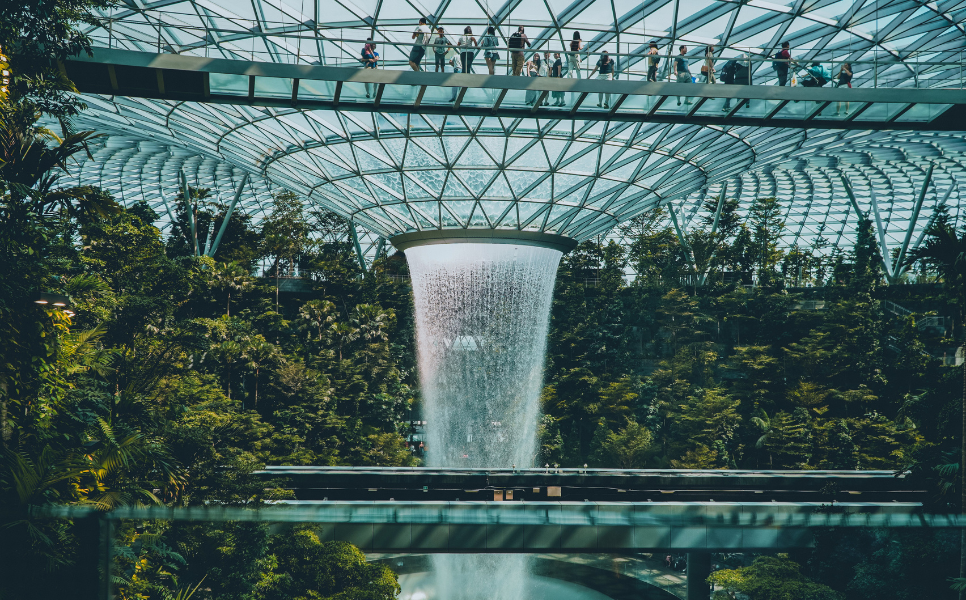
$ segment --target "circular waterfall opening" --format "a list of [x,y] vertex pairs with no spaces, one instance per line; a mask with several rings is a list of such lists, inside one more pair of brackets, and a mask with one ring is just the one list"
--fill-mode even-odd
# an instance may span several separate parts
[[[523,597],[529,600],[612,600],[611,597],[582,585],[553,578],[545,577],[531,574],[527,579]],[[400,575],[399,581],[402,591],[398,600],[445,600],[445,596],[441,595],[440,586],[435,572],[423,572]],[[479,598],[492,598],[496,597],[485,590],[480,590]]]

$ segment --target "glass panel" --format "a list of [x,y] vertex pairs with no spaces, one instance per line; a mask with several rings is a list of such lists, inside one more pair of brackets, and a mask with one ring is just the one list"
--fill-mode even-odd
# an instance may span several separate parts
[[[684,115],[699,99],[695,97],[679,96],[668,96],[655,113],[660,114],[677,114]],[[622,107],[627,105],[627,100]]]
[[209,74],[209,89],[212,94],[223,94],[247,96],[249,85],[249,77],[244,75],[240,75],[216,73]]
[[[623,114],[632,113],[647,113],[660,100],[661,96],[635,95],[629,95],[624,101],[618,111]],[[584,107],[593,99],[593,107],[599,101],[598,94],[590,94],[584,103]],[[662,103],[662,108],[675,104],[674,100],[668,98]],[[615,100],[620,97],[615,95],[611,95],[611,100]]]
[[347,81],[343,83],[340,95],[340,101],[349,102],[363,100],[366,98],[374,97],[377,84],[367,84],[360,82],[351,82]]
[[255,96],[263,98],[291,98],[293,82],[293,79],[289,78],[255,77]]
[[854,121],[886,121],[908,105],[905,103],[875,103],[857,117]]
[[947,104],[916,104],[895,120],[898,122],[927,122],[931,121],[943,113],[953,105]]
[[410,104],[414,102],[419,92],[419,86],[415,86],[394,84],[387,84],[384,89],[381,99],[381,103]]
[[731,106],[733,106],[732,101],[720,98],[711,98],[704,102],[695,114],[705,116],[717,116],[729,111]]
[[521,90],[509,90],[501,103],[501,107],[511,108],[521,108],[526,106],[526,101],[532,94],[532,92]]
[[426,90],[423,96],[422,104],[451,104],[455,101],[460,89],[459,86],[448,87],[432,86],[427,86]]
[[300,80],[300,84],[298,94],[298,99],[317,100],[332,100],[337,82],[313,80]]
[[810,101],[791,101],[782,108],[773,118],[778,119],[804,119],[822,103]]
[[738,115],[742,117],[753,117],[760,118],[769,114],[781,102],[777,100],[766,100],[754,99],[749,101],[738,111]]
[[467,88],[460,106],[487,107],[491,107],[499,96],[500,90],[488,88]]
[[833,102],[821,112],[823,113],[815,116],[814,119],[821,120],[832,120],[839,121],[844,120],[859,111],[860,109],[868,103],[862,102]]

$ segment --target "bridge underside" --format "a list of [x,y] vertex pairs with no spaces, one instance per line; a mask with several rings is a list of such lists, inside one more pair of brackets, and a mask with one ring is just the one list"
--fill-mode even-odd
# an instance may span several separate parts
[[269,63],[97,48],[93,57],[82,56],[64,63],[64,69],[81,93],[228,104],[415,114],[668,123],[703,125],[834,129],[959,131],[966,120],[966,91],[957,89],[872,88],[815,88],[750,85],[718,85],[452,74]]
[[921,515],[918,503],[799,503],[651,502],[637,503],[597,502],[287,502],[257,510],[233,507],[166,507],[122,508],[106,513],[83,507],[41,507],[31,513],[38,518],[93,518],[112,523],[125,519],[209,522],[220,521],[256,521],[272,523],[316,523],[323,540],[347,541],[368,552],[435,553],[567,553],[638,552],[656,550],[738,552],[810,547],[816,527],[962,527],[959,516]]

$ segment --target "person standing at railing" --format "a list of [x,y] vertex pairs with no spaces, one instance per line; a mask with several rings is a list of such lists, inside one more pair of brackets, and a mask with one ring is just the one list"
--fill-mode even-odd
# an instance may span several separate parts
[[[554,59],[550,71],[550,77],[557,78],[563,78],[563,63],[559,53],[554,53]],[[552,97],[554,101],[552,105],[558,107],[564,106],[564,91],[552,91]]]
[[[527,75],[530,77],[539,77],[541,70],[544,66],[539,53],[535,53],[531,61],[526,62]],[[525,105],[532,105],[536,102],[539,92],[533,89],[527,89],[525,96]]]
[[[852,88],[851,83],[853,76],[850,63],[843,63],[840,68],[840,70],[837,78],[836,87],[845,87]],[[836,108],[835,115],[838,116],[843,108],[843,102],[838,102]],[[850,102],[844,102],[844,110],[845,114],[848,114],[850,109]]]
[[[679,48],[680,54],[675,59],[673,63],[673,74],[677,83],[693,83],[692,75],[690,73],[686,54],[687,52],[687,47],[683,45]],[[685,104],[688,105],[692,104],[689,98],[685,96]],[[677,99],[678,107],[682,104],[680,95]]]
[[581,59],[581,53],[583,49],[583,43],[581,39],[579,31],[574,31],[573,38],[570,44],[570,51],[567,58],[568,66],[568,72],[571,76],[580,79]]
[[[597,79],[601,81],[609,81],[613,80],[615,62],[610,57],[607,50],[604,50],[601,56],[593,70],[590,74],[588,78],[593,78],[594,74],[599,73]],[[603,102],[603,108],[609,108],[611,94],[601,92],[598,96],[598,101],[597,106],[601,107]]]
[[508,40],[508,46],[510,50],[512,74],[515,76],[521,75],[525,65],[525,58],[523,49],[531,45],[525,33],[523,26],[519,26],[516,32],[511,35]]
[[437,27],[437,34],[433,42],[435,61],[435,72],[446,72],[446,55],[451,45],[445,34],[443,27]]
[[485,35],[480,38],[479,47],[484,48],[484,58],[489,74],[494,76],[495,72],[495,66],[500,57],[498,52],[490,49],[495,48],[500,44],[495,34],[495,27],[489,26]]
[[[367,38],[367,42],[362,51],[362,59],[364,67],[373,69],[377,68],[379,56],[375,49],[375,45],[370,38]],[[366,94],[366,98],[370,98],[373,90],[373,83],[365,83]]]
[[431,32],[428,26],[428,20],[424,17],[419,19],[419,25],[412,35],[414,42],[413,48],[410,53],[409,64],[414,71],[421,71],[420,64],[425,53],[425,45],[430,42]]
[[704,55],[704,63],[701,68],[701,73],[704,77],[703,83],[710,84],[716,83],[714,64],[714,45],[710,45],[706,47]]
[[773,68],[776,72],[779,86],[786,86],[788,78],[789,66],[791,59],[789,42],[783,42],[781,46],[781,50],[775,54],[772,64]]
[[473,73],[472,64],[475,57],[475,50],[469,49],[478,47],[477,41],[473,34],[471,26],[467,26],[464,30],[464,34],[458,39],[457,45],[460,49],[460,60],[463,73]]
[[657,73],[660,62],[660,56],[658,46],[654,40],[649,43],[649,49],[646,54],[648,63],[647,78],[647,82],[656,82]]

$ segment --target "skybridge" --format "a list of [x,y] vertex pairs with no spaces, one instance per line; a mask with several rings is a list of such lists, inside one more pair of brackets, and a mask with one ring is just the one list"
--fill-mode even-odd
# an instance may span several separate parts
[[958,131],[966,120],[966,89],[888,87],[842,88],[781,87],[772,85],[718,85],[620,80],[612,81],[581,79],[419,72],[264,62],[97,48],[92,57],[80,56],[64,63],[64,70],[82,93],[186,102],[360,112],[592,121],[639,122],[717,126],[751,126],[805,129]]
[[925,490],[911,479],[909,474],[889,471],[836,471],[816,470],[800,471],[644,469],[640,470],[539,468],[535,469],[441,469],[433,468],[271,466],[255,473],[267,483],[291,490],[297,500],[380,501],[541,501],[545,500],[611,502],[813,502],[818,504],[839,501],[887,503],[900,502],[919,504],[924,500]]

